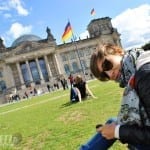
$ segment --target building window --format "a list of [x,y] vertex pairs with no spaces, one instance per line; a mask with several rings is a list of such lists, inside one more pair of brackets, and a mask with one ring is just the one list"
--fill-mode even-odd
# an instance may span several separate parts
[[43,77],[45,81],[49,81],[48,74],[46,67],[46,66],[45,62],[43,58],[39,58],[41,59],[38,59],[40,67]]
[[68,64],[65,64],[64,67],[65,72],[68,76],[70,73],[70,69]]
[[79,68],[77,62],[73,62],[72,64],[73,72],[75,73],[79,71]]
[[87,56],[91,55],[91,53],[90,49],[89,49],[85,50],[86,57]]
[[69,53],[69,56],[70,60],[77,58],[76,57],[75,51],[73,51]]
[[82,50],[78,50],[79,57],[84,57],[84,51]]
[[23,63],[20,65],[22,74],[25,82],[27,84],[31,82],[30,79],[29,73],[27,67],[28,66],[24,63]]
[[0,72],[0,77],[3,77],[3,75],[1,71]]
[[30,69],[32,74],[33,80],[36,84],[40,84],[40,77],[36,63],[33,59],[32,61],[29,61],[29,63]]
[[6,86],[5,81],[1,80],[3,81],[0,81],[0,92],[4,92],[5,91],[7,87]]

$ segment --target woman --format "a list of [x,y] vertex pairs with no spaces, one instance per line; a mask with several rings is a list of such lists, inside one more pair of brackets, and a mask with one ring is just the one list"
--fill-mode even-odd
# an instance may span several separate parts
[[81,76],[79,75],[77,75],[74,80],[74,83],[72,88],[71,89],[71,93],[73,96],[73,93],[75,93],[74,96],[75,97],[71,96],[72,97],[74,98],[74,101],[79,101],[80,102],[85,99],[86,99],[88,95],[92,96],[92,98],[96,98],[93,94],[89,88],[87,83],[84,81],[83,80]]
[[[150,149],[150,112],[150,57],[150,53],[148,53],[148,58],[143,57],[144,62],[137,71],[136,61],[141,60],[140,57],[144,55],[145,52],[136,49],[130,50],[132,51],[125,52],[120,48],[116,46],[110,44],[106,44],[101,47],[98,47],[97,51],[92,54],[90,65],[91,71],[95,77],[101,81],[113,80],[119,83],[121,87],[128,87],[128,84],[132,81],[133,89],[135,88],[139,99],[139,114],[142,125],[122,123],[124,124],[111,123],[104,125],[98,129],[98,133],[86,144],[79,149],[84,150],[103,150],[107,149],[114,143],[115,139],[119,139],[123,143],[127,143],[134,146],[139,150],[146,150]],[[128,80],[132,77],[130,76],[134,76],[133,80]]]

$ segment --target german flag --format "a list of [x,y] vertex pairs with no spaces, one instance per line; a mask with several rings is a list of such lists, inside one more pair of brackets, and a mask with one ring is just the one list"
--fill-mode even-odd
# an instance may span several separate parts
[[70,22],[68,22],[65,28],[64,32],[62,36],[62,41],[64,42],[70,38],[71,38],[72,34],[72,30]]
[[94,7],[91,11],[91,15],[94,16],[96,13]]

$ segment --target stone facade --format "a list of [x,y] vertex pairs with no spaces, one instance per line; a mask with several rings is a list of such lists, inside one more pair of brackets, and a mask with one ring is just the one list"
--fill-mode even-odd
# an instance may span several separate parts
[[88,80],[90,77],[90,72],[89,67],[90,57],[93,52],[98,44],[108,43],[112,43],[121,46],[120,35],[115,28],[112,27],[111,20],[109,17],[104,17],[106,18],[95,19],[91,21],[87,27],[90,37],[85,38],[87,39],[80,40],[80,38],[74,42],[65,43],[60,45],[57,45],[55,40],[52,34],[51,35],[51,30],[47,27],[46,31],[47,33],[47,39],[42,39],[34,35],[26,35],[22,36],[15,40],[11,47],[7,48],[3,45],[3,41],[0,40],[0,98],[0,103],[4,103],[7,102],[7,95],[19,92],[24,91],[29,87],[46,87],[47,83],[52,84],[59,81],[57,80],[62,77],[68,78],[69,74],[74,74],[72,75],[80,74]]

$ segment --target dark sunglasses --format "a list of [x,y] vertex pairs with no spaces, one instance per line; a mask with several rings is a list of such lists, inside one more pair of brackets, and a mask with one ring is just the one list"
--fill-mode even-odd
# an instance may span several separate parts
[[104,71],[108,71],[112,69],[113,68],[113,64],[108,60],[106,58],[102,64],[103,73]]
[[103,73],[102,71],[100,74],[100,80],[105,81],[109,80],[109,76],[104,72],[107,71],[108,71],[112,69],[113,68],[113,64],[108,60],[106,58],[102,64]]

